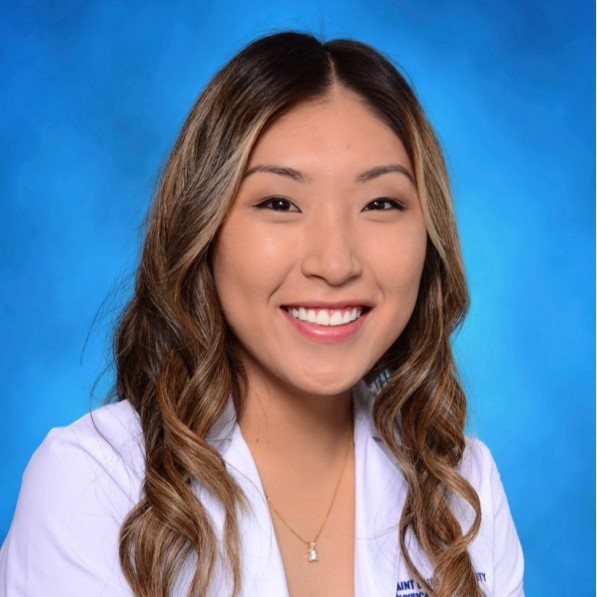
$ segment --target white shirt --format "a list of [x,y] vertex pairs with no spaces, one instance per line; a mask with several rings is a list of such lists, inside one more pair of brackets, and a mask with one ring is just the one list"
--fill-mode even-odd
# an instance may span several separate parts
[[[130,597],[132,593],[120,569],[118,554],[118,533],[124,517],[140,498],[144,472],[144,452],[141,428],[135,410],[125,401],[99,408],[69,426],[52,430],[32,457],[26,469],[12,525],[0,552],[0,595],[7,597]],[[355,546],[355,597],[425,597],[408,571],[399,550],[397,526],[407,489],[399,468],[386,451],[373,426],[367,398],[355,393],[355,477],[356,481]],[[242,554],[242,597],[288,597],[288,591],[282,562],[264,493],[254,460],[235,420],[232,402],[207,438],[221,452],[230,473],[235,476],[253,508],[240,522]],[[500,478],[488,449],[480,441],[469,438],[460,470],[478,492],[482,509],[481,529],[469,550],[483,592],[490,597],[523,596],[523,555]],[[200,487],[194,487],[213,519],[217,533],[222,533],[223,509]],[[411,556],[427,579],[433,572],[419,548],[411,546]],[[210,596],[227,595],[229,585],[225,574],[216,574]],[[455,513],[466,530],[471,522],[470,508],[457,501]],[[176,595],[184,595],[191,568],[191,563],[176,584]]]

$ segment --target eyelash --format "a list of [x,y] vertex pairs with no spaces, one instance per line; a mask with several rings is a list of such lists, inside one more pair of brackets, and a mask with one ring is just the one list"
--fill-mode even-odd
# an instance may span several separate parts
[[[385,197],[379,197],[369,202],[363,209],[363,211],[385,211],[393,209],[396,209],[400,211],[404,211],[407,207],[405,205],[397,200]],[[384,204],[384,207],[370,207],[375,204]]]
[[[275,197],[270,197],[262,201],[256,205],[257,208],[266,209],[270,209],[274,211],[283,212],[299,212],[298,208],[289,200],[283,197],[277,197],[273,196]],[[280,209],[281,205],[282,203],[285,207]],[[273,206],[277,203],[277,207]]]
[[[296,212],[300,211],[292,201],[283,197],[269,197],[256,205],[257,208],[264,209],[270,209],[279,212]],[[394,209],[401,211],[405,210],[406,206],[397,200],[385,197],[380,197],[371,201],[364,207],[362,211],[388,211]]]

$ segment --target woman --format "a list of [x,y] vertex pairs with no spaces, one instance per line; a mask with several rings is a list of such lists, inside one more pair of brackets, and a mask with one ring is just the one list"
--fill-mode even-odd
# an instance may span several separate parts
[[48,595],[380,595],[522,595],[522,555],[498,473],[487,449],[478,441],[464,439],[465,400],[450,350],[450,334],[465,316],[467,294],[444,164],[437,141],[410,87],[389,62],[370,47],[346,39],[322,43],[308,35],[288,31],[250,43],[215,76],[190,112],[168,161],[151,210],[134,294],[122,317],[115,338],[118,401],[48,436],[27,467],[15,517],[0,558],[4,595]]

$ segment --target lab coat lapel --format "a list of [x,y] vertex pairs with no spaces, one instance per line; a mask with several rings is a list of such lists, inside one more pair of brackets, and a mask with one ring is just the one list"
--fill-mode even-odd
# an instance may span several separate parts
[[249,507],[247,514],[243,514],[240,523],[243,574],[242,595],[248,597],[288,597],[288,591],[284,569],[270,514],[259,475],[255,463],[238,425],[235,425],[226,446],[222,446],[222,454],[227,463],[229,471],[233,474],[246,496]]
[[401,479],[396,468],[381,449],[373,436],[373,427],[367,405],[362,403],[358,405],[355,401],[356,412],[355,421],[355,563],[355,597],[394,597],[396,590],[396,583],[398,572],[398,540],[397,523],[400,513],[399,509],[403,501]]

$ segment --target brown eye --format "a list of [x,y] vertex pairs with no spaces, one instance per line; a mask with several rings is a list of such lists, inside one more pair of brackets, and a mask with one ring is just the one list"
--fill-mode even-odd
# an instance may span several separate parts
[[405,209],[405,206],[400,202],[394,199],[382,197],[381,198],[377,198],[367,204],[363,209],[363,211],[379,211],[395,209],[402,211]]
[[256,205],[257,208],[266,209],[270,209],[274,211],[289,212],[299,212],[298,208],[289,200],[285,198],[281,197],[271,197]]

